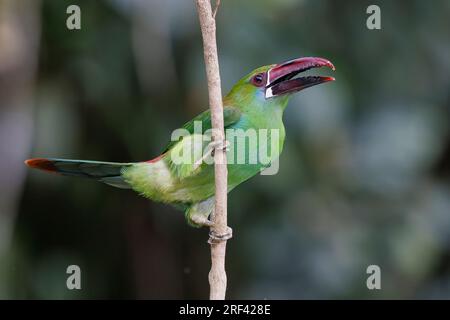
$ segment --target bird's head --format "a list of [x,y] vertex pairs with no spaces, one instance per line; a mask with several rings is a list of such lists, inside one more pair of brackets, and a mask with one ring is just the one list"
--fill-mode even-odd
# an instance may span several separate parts
[[238,81],[227,96],[226,99],[231,99],[235,102],[239,102],[244,105],[253,104],[253,102],[264,103],[280,103],[285,104],[291,94],[316,85],[335,80],[333,77],[317,76],[296,77],[297,75],[310,69],[324,66],[336,70],[331,62],[323,58],[311,57],[305,57],[292,60],[279,64],[274,64],[261,67],[253,71]]

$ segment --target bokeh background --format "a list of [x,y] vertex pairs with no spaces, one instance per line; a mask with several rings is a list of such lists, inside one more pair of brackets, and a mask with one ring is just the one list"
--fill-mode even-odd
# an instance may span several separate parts
[[[373,1],[291,0],[222,1],[217,20],[221,73],[224,94],[243,75],[259,66],[303,56],[322,56],[333,61],[337,68],[334,83],[309,89],[293,97],[285,113],[287,137],[277,176],[257,176],[229,194],[229,221],[235,235],[228,245],[227,266],[230,298],[304,299],[315,298],[389,298],[450,298],[450,2],[446,0],[426,1],[375,1],[381,7],[382,29],[373,31],[366,29],[366,9]],[[187,226],[182,213],[168,206],[152,203],[128,190],[119,190],[93,181],[56,176],[26,169],[23,159],[40,156],[117,161],[147,160],[157,155],[168,142],[171,131],[208,107],[201,39],[194,1],[179,0],[112,0],[106,1],[0,0],[0,297],[29,299],[104,298],[207,298],[210,260],[206,229],[198,230]],[[70,32],[66,27],[66,9],[71,3],[81,6],[82,30]],[[66,290],[66,268],[75,263],[82,269],[82,291]],[[381,266],[382,291],[366,289],[366,267],[373,264]]]

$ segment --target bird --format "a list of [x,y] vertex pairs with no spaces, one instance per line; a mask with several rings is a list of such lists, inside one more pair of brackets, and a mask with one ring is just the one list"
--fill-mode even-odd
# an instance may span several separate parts
[[[216,149],[227,150],[228,192],[268,167],[280,156],[285,139],[285,128],[283,122],[283,113],[292,95],[307,88],[335,80],[335,78],[326,76],[297,76],[313,68],[327,67],[335,71],[334,65],[327,59],[315,57],[302,57],[282,63],[263,66],[252,71],[237,82],[223,99],[223,113],[225,136],[225,141],[211,141],[211,112],[207,109],[178,129],[176,138],[171,140],[163,152],[157,157],[147,161],[123,163],[51,158],[34,158],[26,160],[25,164],[29,167],[67,176],[74,176],[90,178],[118,188],[131,189],[151,200],[172,205],[183,210],[188,224],[195,227],[213,226],[215,192],[213,155]],[[262,148],[266,153],[266,157],[261,157]],[[256,141],[243,143],[253,137]]]

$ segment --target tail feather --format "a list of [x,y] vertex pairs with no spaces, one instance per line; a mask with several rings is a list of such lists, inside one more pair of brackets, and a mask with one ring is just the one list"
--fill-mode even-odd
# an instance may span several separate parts
[[69,176],[77,176],[91,178],[119,188],[132,188],[122,177],[122,169],[132,165],[132,163],[124,163],[106,162],[82,160],[56,159],[54,158],[35,158],[26,160],[25,164],[32,168],[43,170]]

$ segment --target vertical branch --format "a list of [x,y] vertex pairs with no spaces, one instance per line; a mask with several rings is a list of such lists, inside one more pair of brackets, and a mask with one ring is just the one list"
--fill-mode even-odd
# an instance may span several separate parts
[[[211,229],[211,234],[217,235],[214,239],[210,236],[209,242],[211,246],[211,269],[209,274],[210,292],[210,299],[215,300],[221,300],[225,299],[227,280],[225,269],[226,241],[226,236],[219,240],[221,235],[225,235],[229,229],[227,225],[227,167],[225,150],[216,149],[214,156],[215,170],[215,206],[213,218],[214,225]],[[214,141],[225,141],[221,85],[216,40],[216,28],[215,19],[212,10],[210,0],[196,0],[198,13],[202,34],[206,72],[208,83],[209,101],[213,129],[212,134]]]

